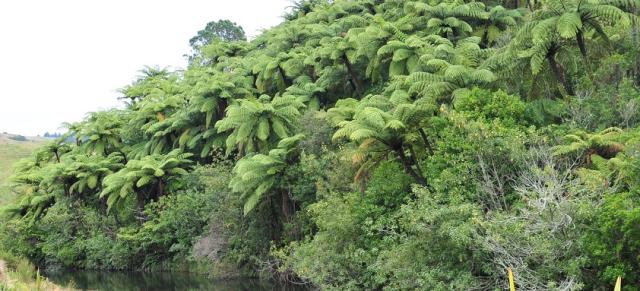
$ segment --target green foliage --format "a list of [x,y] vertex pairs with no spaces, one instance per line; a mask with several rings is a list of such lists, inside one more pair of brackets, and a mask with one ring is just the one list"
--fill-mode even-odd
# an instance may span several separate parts
[[230,187],[234,191],[242,194],[244,202],[244,211],[245,215],[252,211],[262,199],[264,194],[271,191],[287,166],[289,160],[296,157],[291,155],[293,150],[298,142],[305,136],[297,134],[296,136],[282,139],[278,144],[277,148],[269,151],[268,155],[260,154],[245,157],[238,162],[233,170],[235,175],[230,183]]
[[[429,147],[427,138],[420,129],[422,125],[420,121],[433,114],[434,108],[431,104],[417,103],[413,104],[410,100],[408,93],[401,91],[397,91],[389,98],[379,95],[371,95],[364,98],[356,107],[352,120],[344,120],[337,124],[339,128],[333,135],[334,140],[345,138],[357,144],[359,149],[354,153],[353,160],[361,165],[356,180],[390,154],[394,154],[404,166],[404,170],[415,179],[415,183],[427,184],[418,165],[416,151],[412,147],[412,143],[421,137],[425,145]],[[335,112],[331,115],[341,114]]]
[[507,9],[499,5],[490,8],[488,12],[488,18],[480,20],[485,24],[477,28],[474,32],[474,36],[480,36],[482,39],[481,43],[489,47],[496,45],[500,38],[504,36],[505,31],[515,28],[522,19],[523,15],[520,11],[516,10]]
[[551,124],[555,124],[562,120],[565,115],[567,110],[565,102],[560,102],[556,100],[546,99],[539,99],[534,101],[527,103],[526,108],[526,116],[530,123],[539,126],[547,126]]
[[[146,220],[139,229],[125,231],[117,237],[122,243],[134,248],[140,254],[145,256],[142,266],[146,268],[152,268],[166,262],[185,260],[189,258],[193,246],[196,241],[203,233],[213,207],[210,194],[200,189],[190,189],[178,193],[173,196],[164,196],[157,202],[153,202],[145,207]],[[152,253],[154,255],[146,255]]]
[[146,67],[138,78],[121,90],[124,108],[89,113],[83,121],[66,125],[64,138],[49,142],[17,165],[8,189],[17,194],[15,202],[3,207],[0,240],[1,249],[45,265],[97,269],[158,269],[208,265],[215,275],[262,275],[333,290],[399,290],[506,289],[505,269],[513,269],[518,288],[530,290],[606,290],[617,276],[638,285],[636,204],[638,187],[640,76],[637,15],[639,3],[635,0],[447,1],[296,1],[286,21],[247,42],[241,29],[229,21],[211,22],[190,41],[193,49],[188,68],[180,71]]
[[[626,1],[590,1],[586,3],[576,0],[568,1],[552,0],[547,1],[531,14],[529,21],[522,26],[504,54],[505,58],[501,62],[513,62],[519,60],[527,62],[532,75],[536,76],[546,68],[552,73],[555,79],[561,86],[559,90],[562,95],[574,95],[575,91],[571,73],[566,71],[566,66],[570,64],[574,55],[571,48],[576,44],[583,59],[587,60],[587,36],[593,33],[597,37],[605,40],[609,39],[606,30],[606,26],[627,26],[630,22],[628,14],[621,9],[630,3]],[[586,71],[591,69],[586,60],[584,64]]]
[[476,205],[469,203],[443,206],[440,202],[432,198],[430,193],[422,189],[416,189],[417,200],[406,205],[398,212],[398,234],[390,236],[390,246],[381,251],[375,263],[377,278],[393,289],[423,289],[427,288],[435,290],[468,289],[481,283],[473,274],[482,273],[482,265],[473,264],[480,258],[485,255],[482,251],[472,251],[479,236],[479,210]]
[[590,166],[594,155],[606,158],[612,158],[616,156],[616,154],[622,151],[625,146],[615,140],[621,132],[621,129],[617,128],[609,128],[602,131],[592,134],[581,131],[564,136],[568,143],[561,145],[559,145],[554,148],[554,155],[566,155],[573,154],[584,155],[585,162],[586,166]]
[[481,39],[477,37],[470,37],[462,39],[455,43],[443,38],[431,35],[430,39],[433,43],[434,47],[430,52],[425,54],[420,57],[420,61],[424,64],[424,71],[414,73],[409,75],[405,82],[409,88],[409,92],[440,101],[449,101],[474,86],[485,87],[494,82],[496,78],[493,72],[480,66],[484,58],[488,56],[489,50],[480,48],[479,44]]
[[241,100],[236,104],[232,104],[227,110],[227,116],[216,123],[216,129],[221,133],[231,131],[226,141],[227,152],[232,151],[236,147],[241,156],[247,154],[257,152],[265,152],[271,144],[277,144],[277,141],[291,136],[294,128],[294,123],[300,115],[300,111],[305,105],[290,96],[276,96],[273,99],[266,95],[262,95],[258,100]]
[[468,93],[456,99],[453,107],[458,111],[468,113],[470,118],[475,119],[483,118],[490,121],[491,120],[497,119],[510,125],[524,124],[525,105],[517,96],[509,95],[502,91],[493,93],[489,91],[475,88]]
[[125,121],[124,116],[125,112],[114,110],[109,111],[91,113],[88,117],[82,131],[77,134],[87,139],[83,142],[82,146],[86,152],[102,155],[106,155],[118,151],[122,145],[121,134]]
[[190,39],[189,43],[192,49],[192,55],[188,56],[192,62],[200,57],[204,48],[208,45],[218,41],[230,42],[237,41],[246,41],[246,37],[244,29],[236,23],[225,19],[216,21],[212,21],[206,24],[205,28],[197,32],[197,34]]
[[595,269],[598,278],[591,278],[591,284],[600,285],[599,281],[613,282],[619,275],[631,282],[638,282],[637,272],[632,271],[638,268],[636,255],[638,247],[637,240],[640,234],[636,227],[639,218],[637,209],[638,198],[636,193],[614,193],[606,196],[603,204],[593,215],[593,225],[598,226],[584,234],[584,241],[590,257],[589,265]]
[[107,176],[103,181],[103,189],[100,194],[101,198],[107,198],[108,211],[115,206],[122,206],[123,200],[135,193],[140,207],[144,206],[144,202],[150,198],[157,199],[164,195],[169,191],[178,189],[182,181],[178,178],[188,173],[185,169],[191,162],[188,158],[192,155],[179,150],[175,150],[166,155],[152,155],[144,157],[142,160],[132,160],[128,162],[124,168],[112,175]]
[[218,38],[225,41],[237,41],[246,39],[243,28],[232,22],[228,20],[221,20],[217,21],[213,21],[208,23],[204,29],[200,31],[189,41],[191,46],[195,48],[204,46],[208,44],[212,41]]

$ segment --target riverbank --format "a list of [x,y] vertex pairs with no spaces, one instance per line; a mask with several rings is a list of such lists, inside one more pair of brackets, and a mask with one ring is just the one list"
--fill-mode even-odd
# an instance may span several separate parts
[[15,290],[50,291],[70,291],[74,289],[59,286],[51,282],[47,279],[41,276],[39,272],[30,264],[25,260],[19,262],[18,266],[22,266],[14,269],[10,269],[8,264],[4,261],[0,259],[0,290],[6,290],[8,291]]
[[6,263],[4,261],[0,260],[0,282],[4,281],[6,275],[5,275],[7,271],[6,267]]

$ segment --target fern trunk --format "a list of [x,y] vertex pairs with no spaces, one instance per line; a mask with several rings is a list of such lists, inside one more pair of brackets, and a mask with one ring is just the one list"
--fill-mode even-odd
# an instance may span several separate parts
[[142,221],[144,221],[145,220],[144,215],[145,198],[145,194],[141,193],[143,192],[140,192],[136,193],[136,206],[138,214],[139,214],[138,219]]
[[165,186],[162,180],[160,179],[159,179],[157,184],[156,199],[154,200],[159,200],[160,197],[164,195],[165,190]]
[[587,50],[584,38],[584,35],[582,31],[578,30],[576,37],[577,43],[580,50],[581,54],[586,61],[587,55]]
[[122,150],[118,150],[118,152],[122,155],[123,159],[123,163],[126,165],[128,163],[128,159],[126,153],[125,154]]
[[277,72],[278,70],[279,77],[276,84],[280,93],[280,94],[284,94],[284,92],[288,86],[287,82],[286,81],[286,77],[284,71],[280,65],[278,65]]
[[584,34],[581,30],[578,30],[577,34],[576,35],[576,39],[581,53],[584,66],[588,74],[587,74],[590,79],[590,80],[594,81],[594,77],[587,57],[588,53],[587,52],[587,48],[585,43]]
[[423,140],[424,143],[427,150],[430,155],[433,155],[433,148],[429,140],[427,135],[423,129],[421,128],[418,130],[420,135]]
[[291,205],[291,200],[288,194],[288,192],[283,190],[281,192],[282,206],[281,204],[282,212],[286,222],[290,222],[293,215],[293,211]]
[[418,159],[416,152],[412,146],[408,146],[411,154],[411,158],[412,162],[415,166],[416,167],[417,173],[419,173],[422,179],[424,180],[424,178],[422,174],[423,172],[419,164]]
[[218,102],[217,109],[217,115],[218,120],[220,120],[224,119],[226,110],[228,106],[228,102],[224,99],[222,99]]
[[481,38],[481,42],[480,43],[482,47],[487,48],[489,47],[488,40],[488,30],[489,24],[486,24],[484,28],[484,31]]
[[354,92],[355,90],[357,95],[361,94],[361,85],[353,66],[346,55],[347,54],[342,54],[342,59],[347,69],[349,76],[350,74],[350,78],[353,88],[354,86]]
[[572,86],[566,77],[563,68],[559,65],[555,59],[555,52],[549,52],[551,53],[547,54],[547,58],[550,68],[552,71],[557,81],[559,81],[566,93],[570,95],[574,95],[574,91]]
[[403,145],[401,146],[396,149],[395,150],[406,173],[411,176],[415,180],[417,184],[419,184],[423,186],[427,186],[427,183],[425,179],[422,175],[421,173],[416,172],[413,168],[412,160],[405,154]]
[[273,198],[269,196],[269,206],[271,214],[270,221],[271,227],[270,232],[271,236],[271,240],[277,243],[280,241],[280,235],[282,231],[281,229],[281,225],[279,217],[277,212],[276,205]]

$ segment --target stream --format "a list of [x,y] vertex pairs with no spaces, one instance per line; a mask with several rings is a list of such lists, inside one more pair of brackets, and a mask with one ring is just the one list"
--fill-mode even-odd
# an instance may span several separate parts
[[82,290],[129,291],[198,290],[243,291],[279,290],[294,291],[306,290],[304,288],[293,286],[289,286],[285,287],[269,282],[246,278],[227,280],[215,280],[207,278],[206,276],[186,273],[170,272],[119,272],[97,271],[75,270],[58,270],[43,274],[51,281],[59,285]]

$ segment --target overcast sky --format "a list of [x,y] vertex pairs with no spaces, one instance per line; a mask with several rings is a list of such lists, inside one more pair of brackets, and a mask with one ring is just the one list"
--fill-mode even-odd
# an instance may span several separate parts
[[118,106],[118,94],[116,90],[130,83],[144,65],[166,67],[185,67],[186,63],[183,55],[189,51],[188,40],[212,20],[229,19],[243,26],[249,36],[258,35],[261,29],[268,28],[281,22],[286,7],[290,5],[290,0],[106,0],[98,1],[76,0],[16,0],[12,1],[0,1],[0,132],[34,135],[58,131],[61,122],[82,120],[86,112]]

